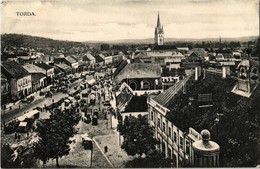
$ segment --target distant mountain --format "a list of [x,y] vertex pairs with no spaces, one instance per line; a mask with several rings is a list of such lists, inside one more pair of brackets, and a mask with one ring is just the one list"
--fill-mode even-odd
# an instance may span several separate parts
[[[124,39],[120,40],[106,41],[86,41],[83,43],[94,44],[101,43],[118,44],[151,44],[155,41],[154,40],[153,38],[148,38],[146,39]],[[219,38],[205,38],[201,39],[183,38],[165,38],[165,42],[199,42],[206,41],[204,42],[210,41],[214,42],[219,41]],[[249,41],[253,41],[257,39],[259,37],[257,36],[247,36],[245,37],[231,38],[227,38],[223,37],[221,38],[222,42],[227,41],[227,42],[234,41],[245,42]]]

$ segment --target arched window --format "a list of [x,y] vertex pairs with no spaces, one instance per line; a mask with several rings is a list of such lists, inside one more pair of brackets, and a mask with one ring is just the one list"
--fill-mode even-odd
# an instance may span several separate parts
[[255,67],[254,66],[251,70],[252,73],[257,74],[258,73],[258,69]]
[[241,67],[240,70],[241,73],[246,73],[246,71],[245,67]]

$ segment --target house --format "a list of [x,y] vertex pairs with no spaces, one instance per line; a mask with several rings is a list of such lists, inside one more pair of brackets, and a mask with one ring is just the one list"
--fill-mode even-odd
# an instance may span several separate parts
[[115,75],[115,81],[117,84],[121,84],[121,90],[125,88],[126,88],[136,95],[142,95],[146,93],[148,94],[149,93],[158,92],[162,90],[162,87],[160,79],[161,75],[161,68],[159,64],[143,63],[131,63],[133,64],[128,64],[118,72],[114,72],[118,74]]
[[147,116],[148,114],[147,97],[146,95],[136,96],[126,90],[123,90],[116,98],[116,100],[117,110],[120,121],[119,123],[123,123],[126,116],[131,116],[138,117],[138,115]]
[[83,62],[87,65],[94,65],[96,62],[95,56],[94,58],[93,55],[89,53],[85,53],[87,54],[84,54],[83,58]]
[[48,55],[41,55],[36,59],[35,63],[44,63],[49,64],[54,63],[54,56]]
[[35,65],[43,69],[44,69],[44,73],[46,77],[46,80],[44,82],[44,86],[46,86],[52,84],[52,83],[54,79],[54,74],[55,76],[54,72],[54,68],[51,66],[45,63],[34,63],[34,65]]
[[106,65],[111,64],[113,63],[113,59],[111,55],[108,56],[107,54],[105,57],[105,63]]
[[10,84],[11,93],[11,97],[15,99],[16,98],[22,98],[30,94],[31,93],[32,83],[31,74],[18,63],[17,62],[9,61],[5,61],[7,62],[2,62],[1,66],[1,70],[5,77],[6,77]]
[[71,72],[74,73],[78,71],[78,61],[74,58],[72,56],[69,56],[65,57],[60,57],[54,58],[54,62],[57,64],[65,64],[70,66],[71,68]]
[[153,50],[149,51],[148,51],[146,55],[151,58],[151,62],[153,63],[157,63],[163,66],[166,65],[170,66],[168,67],[176,68],[180,67],[181,60],[182,60],[186,57],[173,45],[160,45],[158,46],[154,46]]
[[[59,63],[61,64],[54,64],[54,66],[60,70],[63,74],[63,75],[67,75],[72,73],[72,68],[68,65],[64,63]],[[55,68],[54,71],[55,73]],[[56,73],[55,74],[56,76]]]
[[202,48],[195,48],[191,50],[199,57],[202,58],[207,61],[209,61],[209,57],[207,52]]
[[[48,85],[43,82],[46,81],[45,70],[33,64],[27,64],[23,65],[23,68],[27,70],[32,76],[32,92],[36,92],[37,90],[42,88],[46,86],[46,85]],[[37,81],[37,85],[35,85],[36,82],[34,81]],[[41,80],[41,82],[38,81]]]
[[186,76],[185,69],[183,68],[174,69],[162,68],[162,72],[161,77],[162,85],[164,90],[168,88],[174,84],[178,82],[184,78]]
[[103,59],[103,57],[99,56],[103,54],[97,54],[95,55],[94,56],[95,60],[96,58],[96,63],[100,65],[101,66],[105,63],[105,59]]
[[41,73],[31,73],[32,81],[32,92],[36,92],[44,87],[44,82],[46,78],[45,74]]
[[2,72],[1,75],[1,101],[2,105],[8,102],[9,100],[10,102],[10,93],[11,95],[10,85],[8,80]]

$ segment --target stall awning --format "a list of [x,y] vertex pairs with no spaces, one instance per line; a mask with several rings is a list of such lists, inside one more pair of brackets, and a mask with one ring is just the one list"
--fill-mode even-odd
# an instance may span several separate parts
[[95,79],[90,79],[88,81],[87,79],[87,83],[90,85],[93,85],[95,83]]
[[29,111],[29,112],[25,114],[27,118],[31,118],[36,114],[40,112],[37,110],[33,110]]
[[20,122],[19,125],[19,127],[26,127],[27,126],[27,122]]

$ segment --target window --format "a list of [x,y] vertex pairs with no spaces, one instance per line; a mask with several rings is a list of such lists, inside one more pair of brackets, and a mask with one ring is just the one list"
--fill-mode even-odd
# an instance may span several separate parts
[[163,129],[164,133],[166,129],[165,125],[165,122],[163,122]]
[[168,148],[168,157],[167,158],[171,159],[172,157],[171,158],[172,152],[170,148]]
[[171,135],[171,127],[169,127],[168,130],[168,135],[171,139],[172,136]]
[[181,138],[180,136],[180,148],[184,149],[183,148],[183,142],[184,144],[183,140],[184,141],[182,136]]
[[190,145],[188,140],[186,140],[186,153],[189,154],[190,154]]
[[160,118],[157,119],[157,124],[160,128],[161,126],[160,127],[161,122],[160,124]]
[[153,122],[154,118],[154,113],[155,112],[151,111],[151,119]]
[[177,134],[178,133],[174,132],[174,137],[173,138],[174,142],[177,142]]

